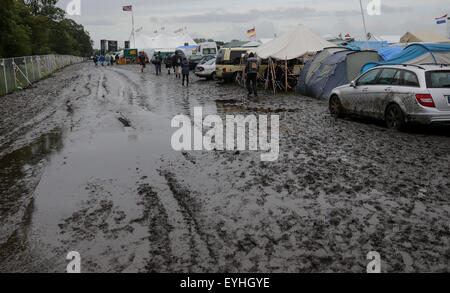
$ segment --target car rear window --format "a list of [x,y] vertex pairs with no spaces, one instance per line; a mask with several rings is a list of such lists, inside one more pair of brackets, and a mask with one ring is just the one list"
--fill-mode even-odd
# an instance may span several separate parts
[[239,65],[240,64],[242,55],[243,55],[247,53],[247,51],[231,51],[230,56],[230,60],[231,64],[235,65]]
[[432,71],[426,72],[426,77],[427,87],[430,88],[450,88],[450,70],[448,71]]

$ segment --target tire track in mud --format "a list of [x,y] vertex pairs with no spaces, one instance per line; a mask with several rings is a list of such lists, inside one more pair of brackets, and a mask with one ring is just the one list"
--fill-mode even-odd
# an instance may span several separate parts
[[191,191],[181,185],[176,179],[175,175],[168,170],[159,170],[160,175],[164,178],[165,182],[169,188],[172,196],[178,207],[189,234],[189,246],[191,255],[190,264],[190,271],[198,272],[200,268],[206,272],[211,272],[211,270],[218,270],[219,257],[214,248],[216,237],[204,231],[207,226],[199,217],[201,212],[201,206],[194,198]]
[[136,102],[137,100],[137,104],[145,110],[149,111],[153,110],[150,104],[148,103],[146,95],[144,94],[142,86],[137,83],[133,80],[126,74],[121,71],[121,70],[112,69],[108,72],[113,72],[120,76],[121,78],[126,80],[127,82],[127,87],[129,91],[129,93],[128,100],[130,105],[133,105],[135,100]]
[[149,253],[151,257],[146,260],[146,264],[144,270],[149,273],[166,272],[170,271],[170,268],[173,261],[172,252],[170,244],[170,239],[169,235],[173,228],[169,223],[168,214],[164,206],[160,200],[157,193],[153,189],[151,185],[147,183],[139,184],[139,186],[137,191],[142,200],[137,204],[143,206],[143,213],[141,217],[132,221],[131,224],[137,223],[141,225],[145,225],[149,230],[149,235],[147,239],[150,243],[150,249]]

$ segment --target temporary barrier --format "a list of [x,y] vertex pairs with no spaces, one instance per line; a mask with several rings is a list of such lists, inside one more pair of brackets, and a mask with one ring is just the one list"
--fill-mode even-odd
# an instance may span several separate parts
[[0,96],[7,94],[18,89],[22,89],[50,74],[57,70],[72,64],[79,63],[85,60],[85,58],[65,55],[46,55],[42,56],[36,56],[20,57],[5,59],[0,59]]

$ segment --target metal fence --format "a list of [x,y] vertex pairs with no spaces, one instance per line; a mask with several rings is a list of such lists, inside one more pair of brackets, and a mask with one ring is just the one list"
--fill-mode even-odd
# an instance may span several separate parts
[[69,65],[70,65],[84,61],[83,57],[56,55],[46,55],[42,56],[19,57],[6,59],[0,59],[0,96],[7,94],[18,89],[22,89],[41,79],[57,70]]

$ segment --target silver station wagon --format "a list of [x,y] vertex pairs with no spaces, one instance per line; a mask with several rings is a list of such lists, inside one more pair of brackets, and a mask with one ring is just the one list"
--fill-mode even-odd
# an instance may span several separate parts
[[401,130],[409,123],[417,123],[428,124],[441,123],[450,124],[450,66],[446,65],[385,65],[376,67],[365,73],[349,84],[335,88],[330,95],[329,106],[331,114],[335,117],[341,117],[347,115],[355,115],[384,120],[389,128]]

